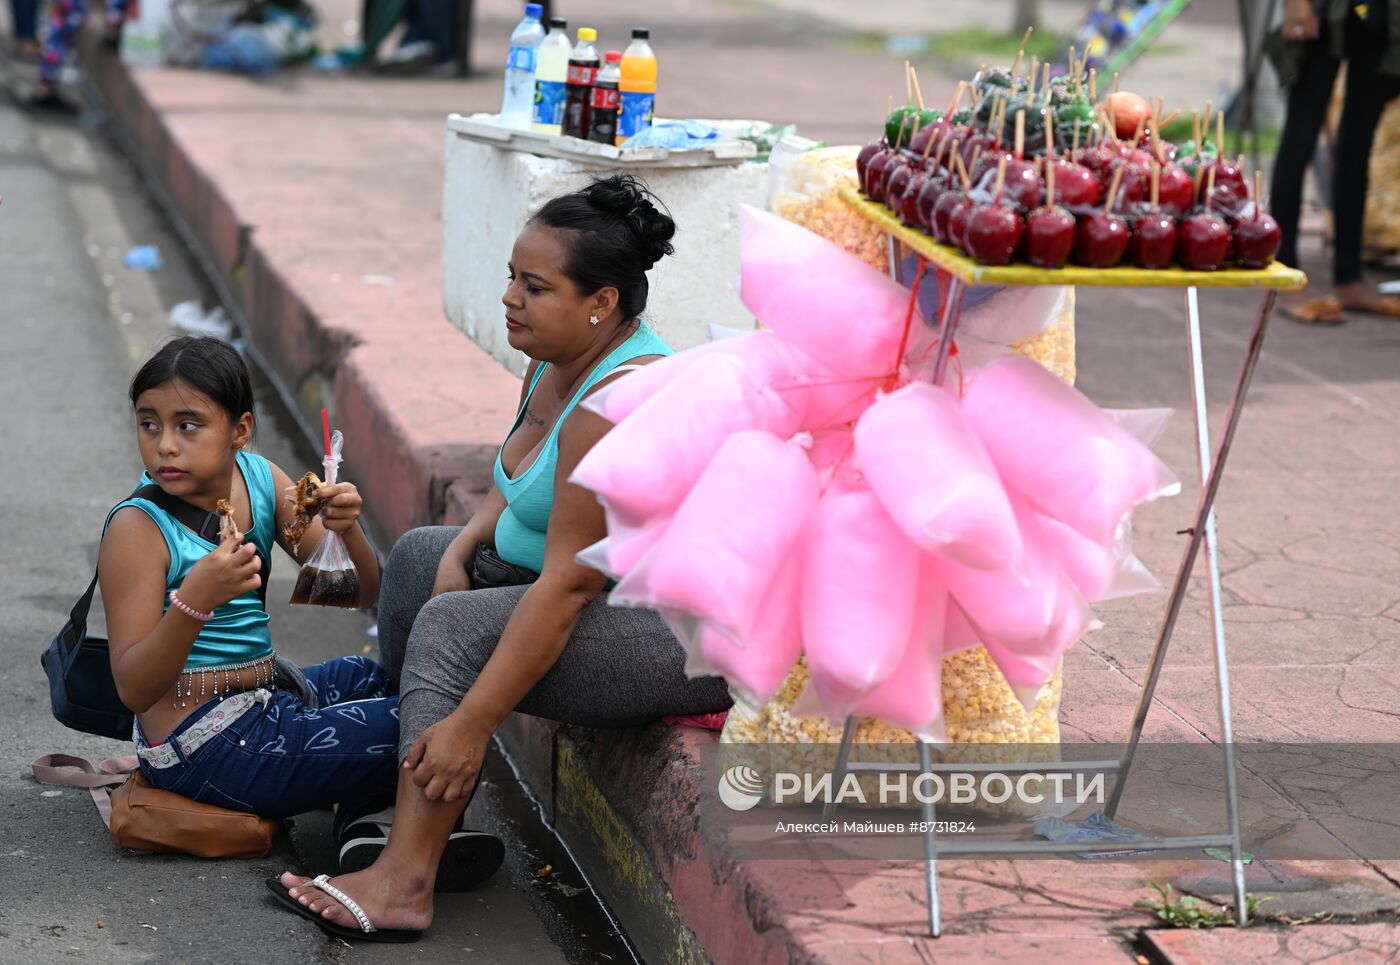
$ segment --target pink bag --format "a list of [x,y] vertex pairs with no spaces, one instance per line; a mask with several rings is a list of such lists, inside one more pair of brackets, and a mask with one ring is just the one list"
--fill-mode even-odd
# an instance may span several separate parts
[[878,399],[858,421],[854,435],[859,465],[872,489],[907,537],[922,549],[972,568],[993,569],[1012,563],[1021,553],[1021,540],[1008,498],[990,458],[946,391],[926,384],[910,384]]
[[811,514],[802,557],[801,624],[806,654],[817,691],[832,718],[846,715],[856,698],[872,690],[896,669],[912,636],[920,573],[918,550],[898,528],[873,493],[867,489],[848,492],[828,490]]

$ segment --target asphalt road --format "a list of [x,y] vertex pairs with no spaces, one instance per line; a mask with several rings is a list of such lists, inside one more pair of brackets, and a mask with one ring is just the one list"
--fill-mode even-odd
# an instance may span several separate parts
[[[536,854],[529,844],[513,843],[510,867],[471,894],[440,897],[437,922],[427,941],[410,949],[344,945],[271,903],[261,880],[284,869],[333,870],[326,811],[299,820],[265,861],[217,861],[126,853],[109,840],[88,792],[40,786],[29,775],[32,758],[59,750],[94,760],[130,752],[130,745],[68,731],[53,721],[38,657],[91,577],[104,513],[131,489],[140,471],[125,391],[139,361],[170,332],[165,321],[173,303],[207,295],[169,228],[146,199],[130,167],[104,143],[90,123],[25,114],[0,101],[0,306],[0,387],[7,412],[0,424],[0,504],[8,516],[0,572],[0,824],[0,965],[92,960],[107,962],[264,962],[269,955],[292,962],[553,962],[598,960],[599,918],[587,892],[572,897],[582,916],[544,895],[532,880]],[[296,570],[286,557],[275,562],[269,597],[277,648],[305,664],[344,653],[373,653],[369,619],[361,614],[286,605]],[[276,407],[267,386],[260,386],[259,450],[297,476],[312,456]],[[493,826],[504,800],[510,823],[529,825],[528,807],[507,771],[497,765],[498,778],[473,807],[481,826]],[[124,269],[121,257],[133,244],[157,244],[166,262],[160,273]],[[94,606],[94,629],[101,633],[100,606]],[[353,444],[345,470],[353,478]]]

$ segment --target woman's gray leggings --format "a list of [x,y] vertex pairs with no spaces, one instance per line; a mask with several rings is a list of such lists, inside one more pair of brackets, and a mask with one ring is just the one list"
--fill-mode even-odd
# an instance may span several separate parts
[[[437,526],[413,529],[397,541],[385,566],[379,600],[379,647],[381,664],[400,682],[400,759],[425,729],[452,712],[483,669],[527,587],[522,586],[449,593],[430,599],[440,560],[461,528]],[[517,706],[520,712],[566,723],[603,727],[640,725],[664,716],[714,713],[726,709],[731,702],[722,677],[688,678],[684,672],[685,652],[658,614],[650,610],[613,608],[602,595],[586,608],[559,659]]]

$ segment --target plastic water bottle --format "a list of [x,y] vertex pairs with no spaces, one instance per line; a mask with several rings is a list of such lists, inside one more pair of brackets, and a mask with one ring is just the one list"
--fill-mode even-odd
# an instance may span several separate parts
[[623,53],[621,67],[619,116],[615,144],[620,145],[633,135],[652,125],[657,88],[658,70],[656,57],[649,43],[649,29],[636,27],[632,32],[632,41]]
[[618,115],[621,52],[612,50],[605,53],[603,66],[596,78],[591,94],[588,140],[611,145],[615,143]]
[[528,2],[525,8],[525,16],[512,32],[505,79],[500,121],[505,126],[528,130],[531,126],[534,102],[536,57],[537,51],[546,34],[540,20],[542,5]]
[[139,4],[132,3],[133,10],[129,11],[129,18],[122,29],[119,52],[122,63],[132,67],[164,67],[173,31],[171,12],[168,0],[139,0]]
[[570,55],[566,84],[566,102],[561,134],[583,139],[587,138],[590,125],[590,106],[592,90],[599,68],[599,58],[594,43],[597,36],[595,28],[583,27],[578,30],[578,41]]
[[566,93],[566,81],[571,45],[567,32],[567,22],[560,18],[551,18],[549,32],[537,51],[533,129],[539,132],[556,135],[561,133]]

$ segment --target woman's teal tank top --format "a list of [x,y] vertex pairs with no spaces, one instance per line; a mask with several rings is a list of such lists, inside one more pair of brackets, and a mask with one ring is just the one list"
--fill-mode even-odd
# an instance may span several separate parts
[[[494,468],[495,485],[506,499],[508,505],[499,518],[495,532],[496,553],[507,562],[539,572],[543,569],[547,528],[554,498],[558,451],[558,435],[562,425],[577,404],[590,389],[626,360],[648,355],[671,355],[674,351],[646,323],[641,323],[636,332],[606,356],[584,381],[553,425],[534,461],[513,479],[506,476],[501,459],[504,442],[498,452]],[[511,431],[511,435],[520,424],[526,406],[547,366],[547,362],[538,366]]]
[[[185,670],[209,670],[261,660],[273,652],[266,610],[256,592],[249,592],[218,608],[196,638],[185,665]],[[119,504],[112,512],[133,505],[147,514],[158,526],[166,542],[170,558],[166,581],[165,609],[169,608],[168,591],[179,588],[193,565],[216,546],[196,535],[155,504],[145,499],[131,498]],[[275,536],[277,500],[270,465],[264,457],[239,451],[236,458],[250,497],[253,521],[252,529],[246,533],[266,559],[270,559]],[[143,473],[142,485],[153,481]]]

